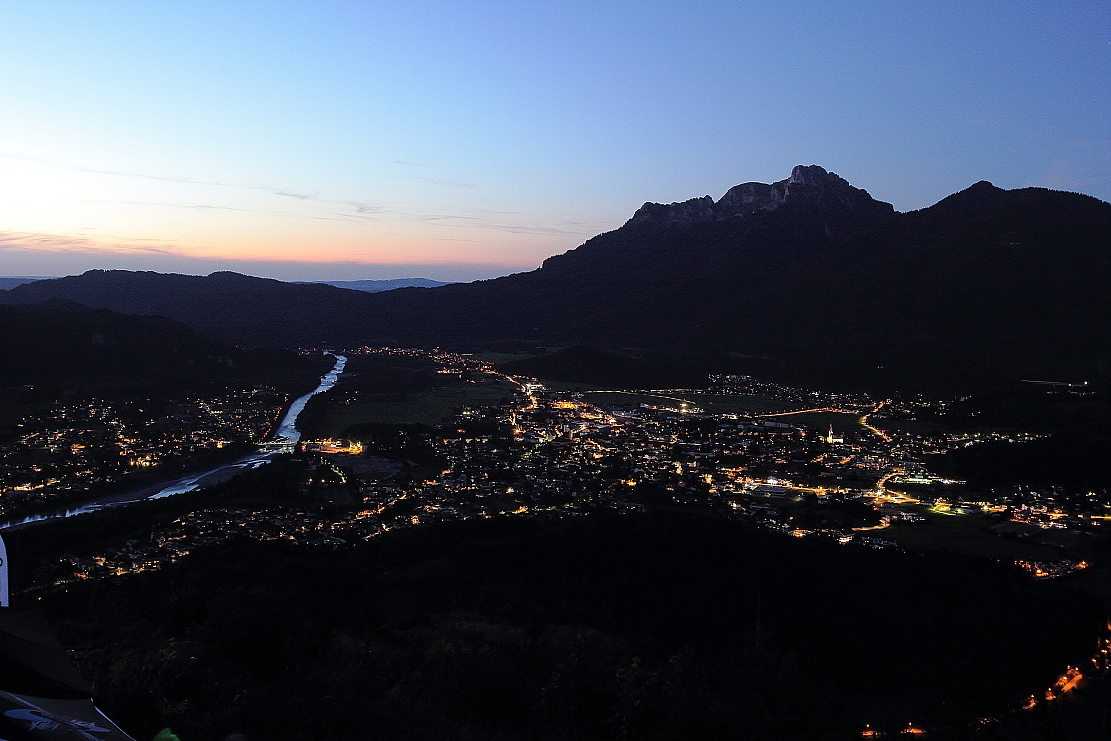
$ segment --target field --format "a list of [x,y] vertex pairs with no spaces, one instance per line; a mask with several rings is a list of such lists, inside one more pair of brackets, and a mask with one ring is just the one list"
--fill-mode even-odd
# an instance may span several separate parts
[[677,394],[616,391],[584,391],[584,400],[597,405],[629,406],[644,403],[654,405],[675,407],[684,402],[714,414],[740,413],[771,414],[786,412],[806,408],[805,404],[779,400],[768,396],[748,395],[715,395],[698,392],[685,392]]
[[612,387],[600,386],[577,382],[555,381],[550,381],[546,380],[542,382],[547,390],[558,392],[596,392],[605,391],[615,393],[621,393],[614,391]]
[[[999,521],[986,515],[980,514],[958,515],[940,514],[921,506],[908,508],[928,517],[926,523],[899,523],[891,527],[876,531],[875,536],[894,541],[907,550],[919,552],[953,552],[1004,560],[1026,559],[1031,560],[1056,560],[1069,557],[1068,553],[1059,548],[1040,542],[1038,534],[1022,540],[1000,537],[986,528]],[[1047,540],[1052,541],[1056,531],[1045,531]]]
[[805,426],[825,433],[831,425],[836,433],[845,433],[859,431],[861,427],[858,420],[860,415],[852,413],[822,412],[811,412],[781,416],[777,421]]
[[586,401],[602,406],[626,406],[644,403],[652,405],[674,407],[684,402],[713,414],[729,414],[778,415],[774,421],[800,425],[824,432],[831,426],[837,432],[842,434],[859,431],[859,414],[835,412],[790,412],[810,408],[808,404],[780,400],[772,397],[759,395],[717,395],[698,392],[667,394],[605,390],[597,390],[582,384],[547,384],[553,390],[582,390]]
[[551,347],[541,347],[537,346],[533,351],[523,352],[504,352],[489,350],[478,351],[470,354],[473,358],[494,364],[505,363],[528,358],[535,357],[534,352],[553,353],[563,349],[561,346]]
[[365,422],[438,424],[448,419],[465,406],[474,407],[497,404],[520,389],[516,386],[503,380],[479,384],[459,382],[438,388],[407,393],[377,395],[371,398],[348,399],[338,402],[327,399],[328,394],[320,395],[321,399],[329,402],[304,433],[307,438],[341,437],[346,427]]
[[[930,434],[942,430],[952,430],[947,426],[937,421],[919,420],[877,418],[873,417],[868,420],[875,427],[889,433],[896,431],[902,431],[914,434]],[[997,428],[985,428],[984,431],[990,431],[997,430]]]
[[494,364],[510,362],[531,356],[526,354],[488,351],[484,351],[469,354],[472,358]]

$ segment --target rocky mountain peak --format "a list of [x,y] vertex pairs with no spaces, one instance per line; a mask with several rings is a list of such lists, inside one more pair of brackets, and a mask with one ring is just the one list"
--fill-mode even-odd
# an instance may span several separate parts
[[631,223],[647,221],[670,227],[680,226],[716,220],[715,204],[711,196],[702,197],[667,205],[649,202],[645,203],[632,217]]
[[806,166],[798,165],[793,168],[790,176],[786,181],[788,185],[801,185],[809,187],[820,187],[837,183],[843,183],[847,185],[847,181],[817,165]]
[[667,227],[681,227],[693,224],[742,218],[773,210],[792,203],[807,203],[823,209],[868,215],[893,213],[892,205],[873,199],[865,190],[856,188],[840,177],[817,165],[797,165],[788,178],[771,184],[748,182],[733,187],[716,202],[709,196],[671,204],[645,203],[627,223],[632,224],[648,222]]

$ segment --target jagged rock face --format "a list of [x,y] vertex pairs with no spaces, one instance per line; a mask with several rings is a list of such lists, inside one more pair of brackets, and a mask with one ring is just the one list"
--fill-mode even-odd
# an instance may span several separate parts
[[762,212],[772,211],[787,204],[806,203],[820,208],[874,215],[892,213],[894,208],[890,204],[873,199],[865,190],[853,187],[847,181],[817,165],[805,166],[799,165],[794,168],[789,178],[770,184],[751,182],[734,186],[717,203],[709,196],[671,204],[646,203],[629,219],[629,224],[648,222],[667,227],[680,227],[698,223],[740,218]]
[[669,205],[647,202],[632,217],[631,222],[651,221],[669,227],[684,226],[695,223],[714,221],[717,217],[716,205],[710,195],[678,203],[674,203]]

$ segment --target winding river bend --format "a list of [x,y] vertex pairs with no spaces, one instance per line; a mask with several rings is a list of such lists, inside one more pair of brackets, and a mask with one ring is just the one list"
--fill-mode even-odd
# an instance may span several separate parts
[[311,397],[329,390],[334,387],[347,362],[346,356],[328,352],[336,359],[334,367],[320,379],[319,385],[312,391],[294,400],[285,414],[272,438],[253,452],[234,461],[200,472],[192,473],[173,481],[148,485],[106,496],[78,505],[49,511],[21,518],[0,522],[0,530],[44,520],[68,517],[112,507],[124,506],[139,501],[159,499],[221,483],[243,472],[262,466],[278,454],[292,452],[302,436],[296,428],[297,419]]

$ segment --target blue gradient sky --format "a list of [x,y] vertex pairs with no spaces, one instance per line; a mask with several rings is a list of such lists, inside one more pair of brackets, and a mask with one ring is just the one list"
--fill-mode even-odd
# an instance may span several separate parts
[[588,3],[268,2],[38,2],[0,4],[0,274],[65,274],[99,266],[201,273],[221,268],[287,279],[350,279],[412,276],[466,280],[535,268],[545,258],[622,224],[644,200],[666,202],[722,193],[737,182],[782,180],[795,164],[820,164],[902,210],[924,207],[981,179],[1009,188],[1037,185],[1111,197],[1111,2],[1086,2]]

